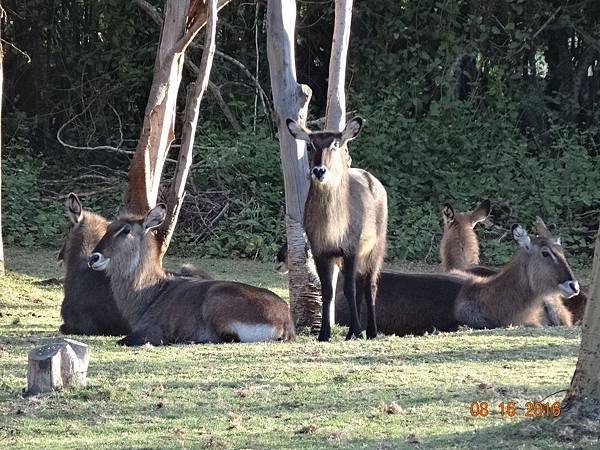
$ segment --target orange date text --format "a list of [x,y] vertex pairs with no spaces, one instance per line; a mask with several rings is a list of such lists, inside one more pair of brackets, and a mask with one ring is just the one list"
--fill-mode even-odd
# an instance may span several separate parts
[[515,417],[513,416],[522,415],[528,417],[559,417],[561,412],[560,405],[558,401],[552,403],[536,401],[534,402],[529,401],[524,403],[524,408],[518,407],[516,403],[512,401],[506,402],[501,402],[494,406],[485,401],[474,401],[470,403],[469,411],[472,417],[486,417],[491,413],[494,408],[502,416]]

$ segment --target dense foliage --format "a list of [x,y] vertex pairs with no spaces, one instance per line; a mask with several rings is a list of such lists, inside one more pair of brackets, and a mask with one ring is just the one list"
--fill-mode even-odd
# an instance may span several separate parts
[[[593,0],[574,2],[552,0],[434,1],[386,1],[356,3],[349,63],[349,109],[368,119],[363,135],[350,146],[354,165],[369,169],[387,185],[390,201],[389,258],[437,260],[441,205],[448,200],[458,209],[470,208],[485,197],[492,199],[494,227],[485,230],[484,255],[489,259],[506,260],[515,247],[499,239],[513,222],[531,223],[536,214],[557,225],[570,251],[588,259],[600,209],[600,150],[595,103],[599,89],[600,3]],[[135,148],[152,73],[158,28],[134,3],[115,0],[76,0],[66,1],[5,1],[9,16],[5,37],[32,58],[29,64],[21,53],[7,47],[5,83],[4,222],[7,243],[26,245],[56,245],[65,231],[60,197],[72,190],[84,193],[84,203],[107,215],[116,210],[125,184],[130,155],[112,151],[66,149],[57,142],[56,133],[69,119],[61,134],[65,141],[80,146],[114,145],[125,151]],[[284,233],[283,191],[277,144],[269,106],[255,100],[255,87],[249,73],[270,93],[266,49],[266,3],[230,3],[220,14],[218,49],[246,66],[248,74],[230,59],[217,56],[212,77],[230,111],[230,118],[210,94],[203,103],[193,172],[173,249],[179,252],[198,252],[216,256],[270,257]],[[312,87],[311,118],[324,115],[329,52],[333,22],[333,2],[299,2],[297,41],[298,79]],[[202,49],[194,48],[190,58],[198,61]],[[236,120],[243,131],[234,131]]]

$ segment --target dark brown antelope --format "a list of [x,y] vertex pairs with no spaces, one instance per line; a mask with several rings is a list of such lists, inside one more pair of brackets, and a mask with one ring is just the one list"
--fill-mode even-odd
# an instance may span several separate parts
[[295,338],[294,326],[288,305],[277,295],[267,290],[241,283],[222,281],[206,281],[168,275],[161,267],[158,242],[152,237],[152,230],[161,225],[165,218],[166,208],[160,203],[143,218],[126,217],[113,221],[89,258],[89,264],[92,269],[105,272],[109,276],[111,288],[118,307],[131,325],[133,331],[119,342],[125,345],[140,345],[147,343],[157,345],[181,342],[225,342],[232,341],[251,342],[271,340],[289,340]]
[[[83,209],[81,202],[75,194],[71,192],[66,201],[66,208],[70,223],[69,232],[58,257],[65,269],[64,298],[61,308],[61,314],[64,323],[60,327],[60,331],[65,334],[102,335],[124,335],[130,333],[130,327],[118,309],[111,291],[109,281],[104,273],[92,270],[88,265],[88,257],[105,233],[110,222],[106,218]],[[213,279],[210,274],[192,265],[185,265],[174,275],[204,279]]]
[[479,264],[479,241],[474,229],[477,224],[483,221],[489,216],[491,209],[490,200],[485,200],[473,210],[463,213],[455,213],[451,205],[447,203],[444,206],[442,212],[444,223],[444,230],[440,246],[440,253],[442,269],[447,272],[454,270],[467,270]]
[[286,122],[289,131],[294,138],[308,143],[311,181],[304,213],[304,226],[315,260],[316,269],[321,282],[323,309],[319,341],[330,340],[330,305],[333,295],[332,279],[336,264],[341,267],[344,278],[344,294],[348,303],[351,317],[349,331],[346,338],[360,337],[362,332],[356,304],[365,297],[367,308],[367,338],[375,338],[377,334],[375,306],[378,278],[383,262],[386,246],[387,222],[387,194],[382,184],[371,174],[361,169],[349,168],[349,155],[346,144],[358,136],[364,121],[357,117],[348,122],[343,131],[339,132],[329,130],[312,132],[288,118]]
[[109,223],[104,217],[95,214],[84,210],[80,201],[75,194],[70,193],[66,201],[66,208],[70,223],[70,227],[68,235],[59,256],[63,261],[65,270],[64,297],[61,308],[61,314],[64,323],[60,327],[60,331],[65,334],[106,335],[120,335],[127,334],[130,330],[129,325],[118,310],[110,289],[108,280],[104,274],[93,270],[88,267],[88,257],[94,247],[105,233]]
[[529,323],[535,324],[534,317],[540,309],[543,299],[560,294],[567,299],[579,294],[579,286],[566,260],[559,239],[542,236],[531,239],[521,225],[513,225],[512,233],[520,248],[510,262],[497,274],[486,278],[473,276],[467,279],[456,300],[455,315],[457,321],[475,328],[492,328]]
[[[375,305],[378,331],[385,334],[402,336],[407,335],[421,335],[427,332],[440,331],[456,331],[459,325],[454,316],[454,302],[466,279],[449,274],[419,274],[394,272],[385,270],[380,273],[379,283]],[[350,317],[348,306],[341,293],[336,293],[335,310],[335,320],[338,325],[349,325]],[[360,312],[361,321],[367,317],[363,308]],[[338,288],[343,281],[340,276]]]

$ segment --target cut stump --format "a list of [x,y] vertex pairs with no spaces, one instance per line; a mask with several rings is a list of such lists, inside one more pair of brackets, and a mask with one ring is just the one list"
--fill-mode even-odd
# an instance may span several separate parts
[[28,369],[27,374],[28,384],[27,393],[32,395],[61,389],[66,386],[85,386],[87,381],[87,372],[89,361],[90,349],[88,345],[71,339],[63,339],[60,341],[34,348],[28,355]]

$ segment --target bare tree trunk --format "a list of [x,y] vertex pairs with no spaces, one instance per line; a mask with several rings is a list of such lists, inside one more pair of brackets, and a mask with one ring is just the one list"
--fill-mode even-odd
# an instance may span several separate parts
[[165,3],[165,20],[161,32],[160,41],[155,61],[153,80],[146,108],[142,131],[130,169],[128,189],[125,198],[125,203],[130,212],[137,214],[143,214],[156,204],[164,160],[174,137],[174,127],[176,100],[182,74],[183,54],[174,51],[177,43],[185,34],[189,4],[189,0],[170,0]]
[[208,85],[216,44],[217,0],[207,0],[207,24],[203,54],[196,81],[189,86],[183,123],[180,153],[174,177],[167,197],[167,216],[157,233],[162,255],[166,252],[172,237],[184,196],[184,192],[187,178],[192,161],[193,149],[201,101]]
[[575,372],[572,379],[570,388],[565,398],[563,410],[567,419],[585,418],[600,421],[600,228],[596,240],[592,272],[593,276],[582,326],[582,340]]
[[305,123],[311,92],[308,86],[298,84],[296,77],[294,39],[296,12],[296,2],[291,0],[269,0],[267,11],[267,52],[277,127],[279,131],[280,153],[283,169],[285,187],[290,301],[295,318],[298,327],[310,327],[314,329],[319,328],[321,306],[320,285],[308,247],[303,225],[304,208],[309,188],[308,173],[308,162],[305,143],[294,139],[288,131],[285,122],[288,117],[296,120],[301,123]]
[[[1,167],[2,144],[1,135],[1,121],[0,123],[0,276],[3,276],[5,273],[4,252],[3,248],[2,229],[2,224],[1,189],[2,184]],[[3,59],[4,55],[2,43],[2,22],[5,17],[5,11],[0,4],[0,119],[1,117],[2,104],[3,94]]]
[[[174,127],[176,100],[181,79],[185,51],[199,30],[205,25],[207,16],[206,6],[202,0],[168,0],[165,5],[164,19],[154,67],[154,75],[147,105],[141,134],[130,169],[128,189],[125,198],[125,203],[131,213],[144,214],[151,207],[156,204],[162,171],[170,146],[174,138]],[[142,9],[158,13],[146,0],[134,0]],[[225,4],[230,0],[219,0],[219,7]]]
[[345,98],[345,78],[347,57],[351,27],[352,10],[353,0],[336,0],[335,9],[335,23],[329,67],[329,82],[328,86],[326,116],[325,128],[341,131],[345,126],[346,103]]
[[[325,124],[325,129],[334,129],[340,131],[345,127],[346,104],[345,97],[345,78],[347,57],[351,27],[352,10],[353,0],[336,0],[335,9],[335,20],[334,29],[329,67],[327,102]],[[335,295],[339,271],[336,267],[332,277],[333,300],[330,305],[330,315],[331,325],[335,324]]]

